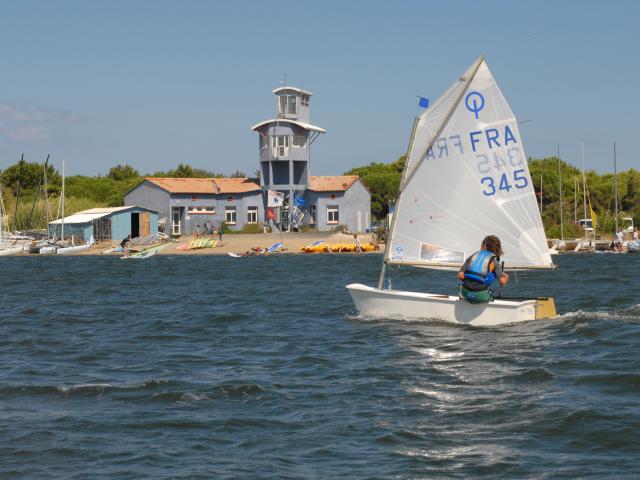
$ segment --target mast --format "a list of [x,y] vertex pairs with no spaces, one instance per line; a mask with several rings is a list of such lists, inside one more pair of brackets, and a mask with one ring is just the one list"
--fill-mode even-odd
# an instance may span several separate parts
[[615,213],[615,233],[617,234],[619,226],[618,221],[618,186],[617,171],[616,148],[616,144],[614,141],[613,148],[614,170],[614,191]]
[[63,243],[64,239],[64,212],[65,190],[65,162],[63,159],[62,168],[62,186],[61,209],[61,240]]
[[559,185],[560,207],[560,220],[561,236],[561,240],[564,240],[563,214],[563,195],[562,184],[561,167],[560,154],[559,143],[557,149],[558,166],[559,180]]
[[[391,223],[389,226],[387,238],[385,238],[385,249],[382,266],[378,283],[378,289],[382,291],[384,284],[384,278],[386,271],[386,259],[390,246],[390,242],[392,227],[395,221],[398,201],[394,202],[394,213],[392,217]],[[405,159],[405,164],[399,188],[400,189],[404,183],[407,172],[407,165],[415,136],[416,129],[419,122],[419,118],[417,115],[414,120],[410,138]],[[396,199],[399,200],[399,193]]]
[[19,197],[21,188],[23,168],[24,162],[24,153],[21,157],[20,166],[18,184],[16,192],[16,199],[13,218],[13,231],[15,232],[17,229],[17,219],[18,211]]
[[[582,157],[582,168],[583,190],[583,203],[584,213],[585,225],[582,227],[584,228],[585,240],[587,239],[587,230],[586,221],[587,217],[586,196],[586,184],[585,169],[584,146],[583,141],[581,145]],[[593,227],[593,218],[592,220],[592,229]]]
[[541,172],[540,177],[540,215],[542,219],[543,205],[543,176]]
[[573,178],[573,223],[576,224],[578,223],[578,177],[574,175]]
[[[46,223],[47,233],[47,241],[50,241],[50,236],[49,225],[51,214],[48,196],[48,181],[47,170],[45,167],[44,174],[44,188],[45,210]],[[48,154],[47,159],[48,163],[49,156]]]

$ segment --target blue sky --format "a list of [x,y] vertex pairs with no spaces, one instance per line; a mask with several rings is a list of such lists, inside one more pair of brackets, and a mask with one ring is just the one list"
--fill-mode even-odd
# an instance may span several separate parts
[[403,1],[243,2],[186,1],[34,2],[1,1],[0,29],[0,169],[16,161],[22,152],[30,160],[43,160],[49,152],[58,164],[65,158],[68,173],[103,174],[115,163],[130,163],[143,173],[172,168],[181,162],[227,174],[237,169],[250,173],[258,168],[257,139],[250,126],[273,116],[276,104],[272,93],[286,73],[287,83],[312,91],[311,120],[328,131],[313,144],[312,174],[339,174],[357,165],[393,161],[405,151],[419,94],[434,99],[481,54],[486,54],[487,62],[519,120],[530,120],[520,127],[527,155],[537,157],[553,155],[559,143],[563,159],[580,166],[580,142],[585,142],[586,166],[600,172],[612,170],[612,142],[618,142],[618,169],[640,168],[640,159],[632,139],[638,136],[640,32],[636,24],[640,14],[640,1],[594,2]]

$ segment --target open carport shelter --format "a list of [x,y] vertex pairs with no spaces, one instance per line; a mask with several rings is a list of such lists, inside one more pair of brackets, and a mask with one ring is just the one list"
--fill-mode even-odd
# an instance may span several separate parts
[[50,222],[49,227],[50,235],[61,238],[64,223],[64,237],[69,238],[73,237],[77,240],[87,241],[93,236],[96,241],[103,241],[120,240],[130,235],[134,238],[156,234],[158,230],[158,212],[147,208],[136,206],[123,206],[125,207],[95,208],[75,213],[67,217]]

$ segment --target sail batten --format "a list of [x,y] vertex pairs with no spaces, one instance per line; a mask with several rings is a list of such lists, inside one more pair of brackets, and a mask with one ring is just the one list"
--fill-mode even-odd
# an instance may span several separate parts
[[507,262],[517,268],[553,268],[516,119],[482,56],[426,111],[419,118],[415,126],[407,157],[406,168],[400,188],[385,255],[386,263],[441,268],[459,267],[467,256],[477,250],[485,235],[494,234],[500,237]]

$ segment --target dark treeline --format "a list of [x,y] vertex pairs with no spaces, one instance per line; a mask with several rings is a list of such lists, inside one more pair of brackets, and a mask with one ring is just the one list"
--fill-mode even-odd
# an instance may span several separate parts
[[[555,238],[560,236],[560,204],[558,164],[557,156],[541,159],[529,159],[528,164],[539,204],[542,181],[542,218],[548,237]],[[352,169],[344,174],[360,176],[371,192],[372,198],[372,216],[379,220],[387,216],[389,203],[393,202],[397,193],[406,157],[402,156],[393,163],[376,163]],[[601,175],[591,170],[585,172],[587,199],[587,218],[590,218],[589,200],[596,217],[598,231],[604,233],[612,233],[615,226],[614,176],[612,172]],[[584,218],[582,171],[564,161],[560,161],[563,192],[563,220],[565,237],[580,236],[582,232],[574,221]],[[633,217],[635,224],[640,223],[640,172],[632,169],[618,173],[619,221],[624,217]]]

